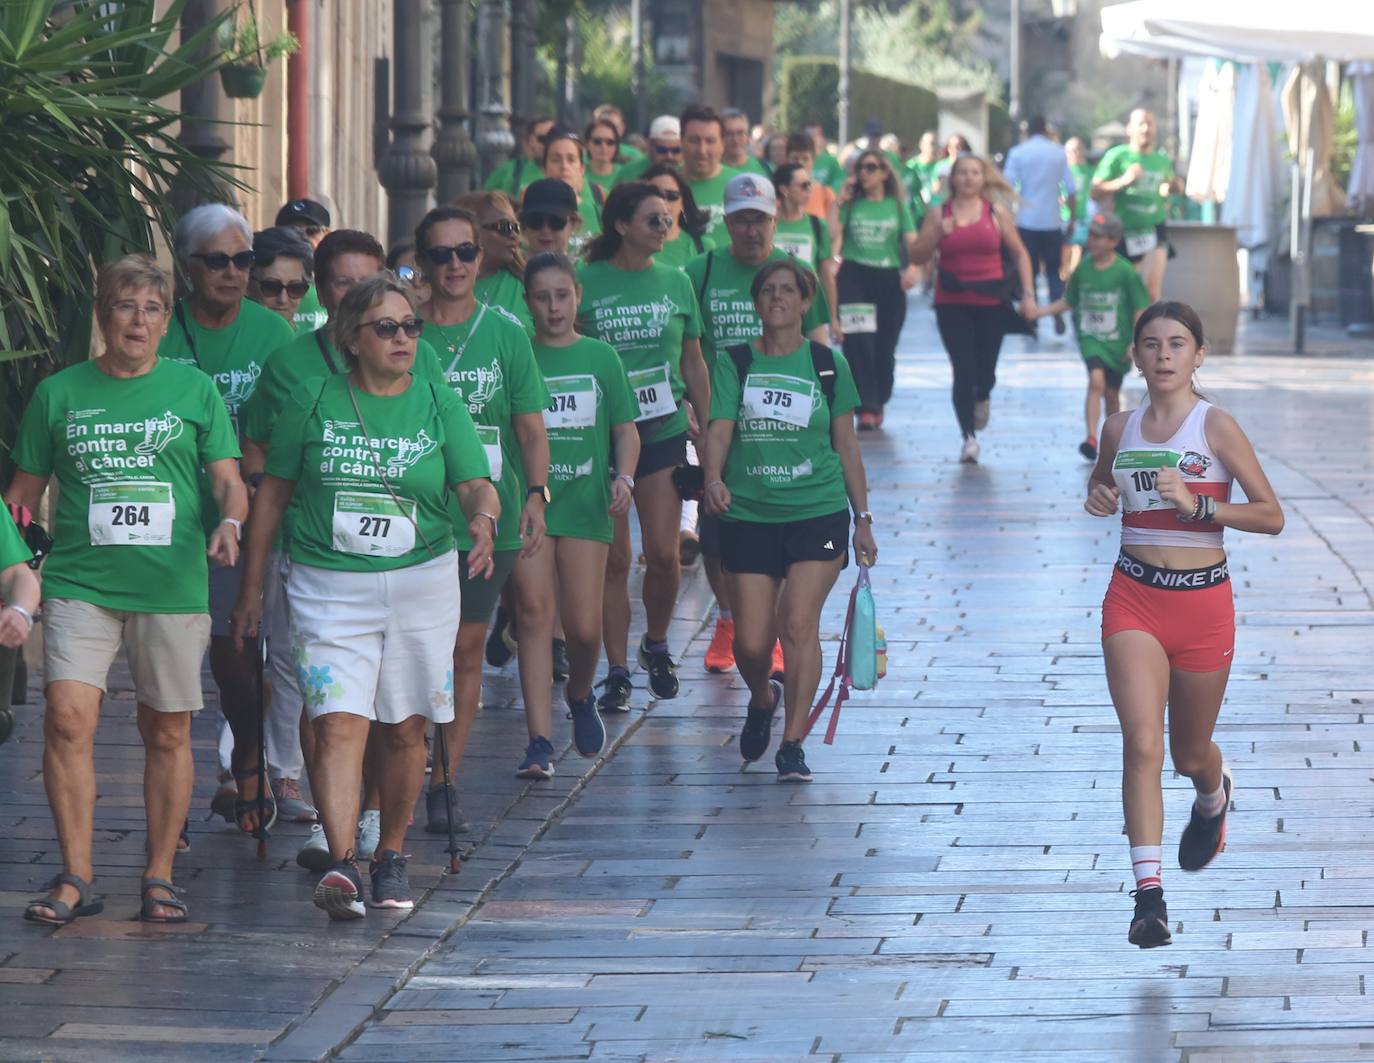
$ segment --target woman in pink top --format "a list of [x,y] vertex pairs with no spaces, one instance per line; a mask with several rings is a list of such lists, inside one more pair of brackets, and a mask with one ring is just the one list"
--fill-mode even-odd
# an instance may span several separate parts
[[[993,167],[975,155],[964,155],[955,161],[950,177],[952,195],[942,208],[926,215],[911,259],[920,265],[939,253],[935,301],[937,324],[953,370],[953,404],[964,441],[960,456],[961,462],[977,462],[980,449],[975,433],[988,423],[997,362],[1004,334],[1022,326],[1009,304],[1016,299],[1021,318],[1033,321],[1035,312],[1034,289],[1029,258],[1010,214],[990,198],[995,189],[1006,186]],[[1014,274],[1004,263],[1004,248],[1014,262]]]

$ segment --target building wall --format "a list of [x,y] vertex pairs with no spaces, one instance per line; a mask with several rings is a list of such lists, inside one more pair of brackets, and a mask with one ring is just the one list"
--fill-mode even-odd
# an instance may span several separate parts
[[[714,107],[741,106],[750,111],[751,120],[758,122],[772,109],[773,58],[773,0],[704,0],[702,15],[702,47],[701,98]],[[729,69],[726,59],[756,60],[761,63],[761,105],[749,99],[731,99]]]

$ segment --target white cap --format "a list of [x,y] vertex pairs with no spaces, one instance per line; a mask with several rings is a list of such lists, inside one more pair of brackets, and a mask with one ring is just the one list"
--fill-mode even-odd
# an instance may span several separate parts
[[671,115],[660,115],[653,120],[649,127],[648,136],[650,140],[680,140],[680,123],[678,117]]
[[751,173],[741,173],[730,179],[725,187],[724,198],[724,214],[728,216],[734,212],[746,210],[757,210],[769,216],[776,216],[776,197],[774,187],[771,180]]

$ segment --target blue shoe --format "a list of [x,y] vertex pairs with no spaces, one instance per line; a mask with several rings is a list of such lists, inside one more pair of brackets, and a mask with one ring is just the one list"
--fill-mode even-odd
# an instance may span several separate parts
[[543,736],[536,736],[528,744],[523,761],[518,768],[516,774],[520,778],[543,781],[553,778],[554,773],[552,759],[555,747]]
[[597,709],[594,697],[589,692],[586,698],[568,701],[568,716],[573,722],[573,733],[574,745],[580,755],[588,758],[598,756],[603,750],[606,739],[606,731]]
[[754,762],[764,755],[771,741],[771,725],[783,695],[783,684],[775,680],[770,680],[771,704],[767,709],[748,708],[746,718],[739,737],[739,750],[745,762]]

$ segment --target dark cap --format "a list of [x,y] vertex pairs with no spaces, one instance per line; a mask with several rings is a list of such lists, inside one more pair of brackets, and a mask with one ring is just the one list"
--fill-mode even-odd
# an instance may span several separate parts
[[1107,213],[1096,213],[1091,217],[1089,232],[1093,235],[1101,235],[1118,241],[1124,238],[1124,225],[1115,214]]
[[521,205],[521,212],[546,214],[565,218],[578,212],[578,202],[576,194],[571,186],[563,180],[551,178],[544,178],[532,182],[525,190]]
[[321,226],[328,229],[331,225],[331,216],[327,208],[317,201],[309,199],[297,199],[289,202],[281,208],[276,217],[274,224],[278,226],[290,225],[303,226]]

